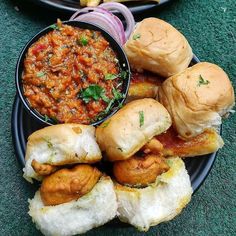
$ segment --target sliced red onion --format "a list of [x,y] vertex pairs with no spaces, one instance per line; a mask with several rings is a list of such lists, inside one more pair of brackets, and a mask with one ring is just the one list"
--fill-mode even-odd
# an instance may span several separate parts
[[95,9],[95,7],[87,7],[83,8],[77,11],[71,16],[69,20],[73,20],[78,16],[81,14],[86,13],[88,13],[90,11],[94,11]]
[[90,23],[94,23],[98,25],[109,32],[119,43],[123,44],[123,42],[121,40],[120,35],[114,26],[114,23],[111,18],[108,17],[98,12],[89,12],[89,13],[81,15],[75,18],[74,20],[78,20]]
[[114,10],[117,11],[122,14],[126,21],[126,28],[125,32],[126,40],[128,40],[128,39],[131,34],[133,30],[135,25],[135,21],[133,16],[130,10],[124,5],[119,3],[113,2],[106,2],[108,3],[103,3],[98,6],[106,9],[110,11]]
[[[129,9],[123,5],[118,3],[104,3],[96,7],[86,7],[77,11],[71,16],[70,20],[74,20],[83,21],[90,23],[94,23],[98,25],[106,30],[122,45],[124,44],[130,35],[133,30],[135,24],[133,16]],[[123,24],[120,19],[109,11],[110,10],[115,10],[121,13],[124,17],[126,21],[127,26],[125,32]]]
[[116,16],[108,10],[103,8],[99,6],[97,7],[104,12],[105,11],[109,16],[110,14],[110,17],[114,19],[114,25],[116,25],[115,30],[116,28],[119,33],[122,44],[124,44],[126,41],[125,33],[124,28],[124,26],[121,20]]

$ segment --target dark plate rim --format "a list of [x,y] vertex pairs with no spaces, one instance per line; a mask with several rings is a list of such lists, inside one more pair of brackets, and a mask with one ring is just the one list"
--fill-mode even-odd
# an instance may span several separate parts
[[[155,9],[153,8],[159,7],[163,5],[172,1],[174,0],[160,0],[160,3],[150,2],[146,2],[144,1],[137,3],[133,1],[134,2],[125,3],[133,14],[138,14],[148,10]],[[38,1],[32,0],[28,0],[30,1],[47,8],[54,10],[63,11],[68,13],[72,13],[76,12],[79,8],[72,7],[63,5],[63,4],[55,2],[51,0],[36,0]]]
[[[24,158],[24,153],[25,147],[23,142],[24,138],[24,134],[22,133],[20,129],[21,126],[20,121],[20,117],[24,116],[23,115],[23,103],[22,105],[20,99],[16,94],[15,99],[12,108],[11,122],[12,140],[14,148],[17,161],[19,162],[22,167],[24,167],[25,163]],[[194,192],[195,193],[204,182],[211,170],[216,159],[218,151],[204,156],[202,157],[194,157],[196,158],[200,158],[204,159],[202,161],[200,175],[197,172],[197,178],[194,177],[196,176],[190,176],[191,180],[191,184]],[[192,62],[197,63],[201,62],[200,61],[200,60],[194,55]],[[186,161],[191,161],[190,158],[187,158]]]

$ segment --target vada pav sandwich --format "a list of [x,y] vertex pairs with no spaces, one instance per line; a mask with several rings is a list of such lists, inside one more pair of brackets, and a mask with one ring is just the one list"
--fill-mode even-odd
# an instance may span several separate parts
[[174,127],[182,139],[190,139],[202,133],[208,129],[216,129],[222,124],[222,117],[231,111],[235,103],[234,91],[231,83],[226,73],[218,66],[207,62],[201,62],[189,68],[184,71],[169,78],[159,87],[159,101],[166,107],[170,114],[173,122]]
[[192,50],[188,42],[184,36],[176,29],[171,25],[164,21],[156,18],[146,18],[137,24],[133,32],[124,46],[124,49],[126,53],[132,68],[138,71],[147,70],[158,74],[164,77],[168,77],[173,75],[182,71],[188,67],[192,59],[193,55]]
[[121,109],[114,115],[98,127],[96,131],[96,135],[97,141],[101,149],[105,154],[108,160],[113,162],[113,172],[115,180],[115,189],[118,201],[118,216],[121,221],[129,223],[142,231],[147,231],[149,227],[171,219],[178,215],[190,200],[192,194],[192,190],[189,176],[185,168],[184,162],[179,157],[164,158],[162,153],[163,147],[161,143],[157,140],[153,139],[153,137],[166,131],[171,125],[171,118],[164,106],[155,100],[150,98],[131,101]]
[[80,163],[94,163],[100,161],[102,157],[100,149],[96,142],[95,135],[95,128],[91,126],[86,125],[74,124],[60,124],[58,125],[50,126],[39,130],[30,135],[28,139],[26,151],[26,162],[24,170],[24,176],[28,181],[32,182],[32,178],[39,180],[42,180],[43,177],[48,175],[54,172],[62,166],[64,165]]
[[85,164],[80,164],[70,169],[67,168],[61,169],[43,179],[42,184],[39,191],[37,191],[33,199],[29,201],[29,213],[39,230],[46,236],[65,236],[81,234],[95,227],[105,224],[116,216],[117,208],[117,201],[113,183],[109,176],[104,175],[95,167]]

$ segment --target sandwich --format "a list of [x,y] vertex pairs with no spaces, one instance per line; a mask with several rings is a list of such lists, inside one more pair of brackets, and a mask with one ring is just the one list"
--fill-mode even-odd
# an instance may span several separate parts
[[186,69],[189,65],[192,59],[193,55],[192,50],[188,42],[184,36],[176,29],[171,25],[164,21],[156,18],[147,18],[138,23],[137,24],[133,32],[124,46],[124,49],[126,53],[132,68],[138,71],[147,70],[158,74],[164,77],[169,77]]
[[211,63],[203,62],[195,65],[165,80],[158,90],[159,100],[166,108],[170,114],[173,122],[173,125],[179,135],[183,139],[190,139],[202,133],[208,129],[218,129],[222,122],[222,117],[226,117],[227,115],[232,109],[235,103],[234,91],[231,83],[226,73],[219,67]]
[[[205,130],[200,134],[196,136],[186,140],[180,138],[178,134],[172,125],[169,129],[153,138],[159,141],[158,145],[162,144],[162,152],[164,156],[178,156],[182,158],[197,156],[200,156],[211,153],[216,152],[218,149],[223,147],[224,143],[221,137],[217,131],[211,128]],[[140,99],[147,97],[154,98],[158,98],[158,89],[161,85],[163,83],[163,79],[154,74],[145,71],[145,73],[139,73],[135,72],[132,74],[130,86],[128,96],[125,103],[127,103],[133,100]]]
[[150,227],[171,219],[178,215],[191,199],[192,190],[189,176],[185,168],[184,162],[178,156],[165,158],[162,152],[163,147],[159,141],[154,139],[154,136],[159,135],[166,131],[171,125],[171,119],[169,114],[165,108],[156,100],[149,98],[131,101],[121,109],[114,115],[98,127],[96,131],[96,135],[97,141],[106,158],[113,163],[113,173],[118,204],[117,215],[121,221],[129,223],[142,231],[147,231]]
[[39,230],[46,236],[51,236],[56,235],[61,236],[65,236],[81,234],[95,227],[105,224],[116,216],[117,208],[117,201],[113,183],[109,176],[104,175],[95,167],[85,164],[79,164],[71,168],[64,168],[56,171],[43,179],[41,187],[36,193],[33,199],[29,200],[29,214]]
[[60,124],[58,125],[50,126],[39,130],[30,135],[27,143],[25,160],[26,160],[24,171],[24,178],[30,182],[32,182],[32,179],[41,180],[46,176],[54,172],[60,168],[64,165],[69,165],[79,163],[95,163],[101,160],[102,157],[100,149],[96,142],[95,135],[95,128],[91,126],[86,125],[74,124]]

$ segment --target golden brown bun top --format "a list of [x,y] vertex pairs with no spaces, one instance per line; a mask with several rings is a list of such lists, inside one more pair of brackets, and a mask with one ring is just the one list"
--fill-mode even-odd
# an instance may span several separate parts
[[132,67],[138,70],[143,69],[157,73],[165,77],[168,77],[182,71],[187,68],[193,56],[192,50],[188,42],[184,36],[176,29],[168,23],[160,19],[151,17],[143,20],[136,25],[135,29],[126,43],[124,48],[127,54],[129,60]]
[[226,73],[217,65],[206,62],[202,62],[197,64],[191,68],[187,69],[185,76],[183,78],[176,76],[173,77],[172,82],[176,89],[178,89],[183,93],[186,100],[188,106],[195,110],[204,109],[208,109],[219,112],[223,115],[227,109],[233,105],[234,101],[234,93],[232,85]]
[[152,52],[155,53],[155,50],[160,49],[165,50],[165,51],[170,53],[174,51],[178,45],[179,41],[178,41],[180,34],[180,32],[175,29],[172,25],[160,19],[152,17],[149,18],[146,18],[137,24],[138,28],[138,30],[133,33],[134,38],[136,34],[140,34],[140,39],[138,40],[134,40],[133,44],[138,45],[136,46],[141,45],[146,47],[150,47],[151,46],[154,51]]
[[195,65],[187,69],[183,72],[168,78],[162,85],[159,91],[159,97],[160,101],[167,109],[170,113],[175,127],[180,135],[184,138],[189,138],[203,132],[207,128],[214,127],[221,124],[221,116],[225,115],[233,106],[235,100],[233,87],[226,73],[218,66],[211,63],[203,62]]
[[107,156],[110,161],[122,160],[126,159],[130,157],[135,153],[154,136],[159,134],[163,132],[169,128],[171,124],[171,119],[169,114],[162,104],[153,99],[147,98],[133,101],[127,104],[114,115],[99,126],[96,131],[96,135],[97,141],[100,146],[101,150],[106,152]]

